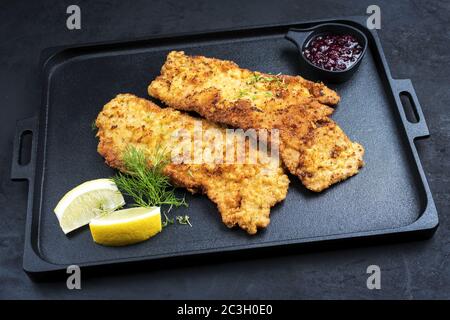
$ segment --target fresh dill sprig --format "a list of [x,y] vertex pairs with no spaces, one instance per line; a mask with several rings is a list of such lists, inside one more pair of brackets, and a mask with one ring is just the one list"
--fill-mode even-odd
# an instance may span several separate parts
[[96,120],[93,120],[92,124],[91,122],[91,129],[92,131],[96,131],[98,128],[96,124]]
[[163,214],[165,218],[166,219],[162,222],[162,226],[165,227],[166,227],[170,224],[174,224],[174,219],[172,218],[167,218],[169,217],[165,214],[167,213],[163,213]]
[[163,174],[164,167],[169,163],[169,159],[164,149],[158,148],[149,158],[144,151],[129,146],[125,151],[123,155],[123,161],[126,173],[117,173],[112,179],[116,184],[120,191],[132,198],[137,206],[144,207],[167,205],[178,207],[187,205],[184,198],[182,199],[177,198],[174,191],[174,187],[170,183],[169,178]]
[[176,216],[176,219],[179,224],[186,225],[190,225],[188,226],[192,227],[192,225],[190,221],[190,217],[187,215],[183,215],[185,216]]
[[188,215],[180,216],[176,216],[175,219],[173,218],[169,218],[166,214],[167,213],[163,213],[164,217],[164,221],[162,221],[162,225],[163,227],[167,227],[169,225],[173,225],[176,218],[177,223],[183,225],[189,225],[191,228],[192,226],[192,225],[190,221],[190,217]]

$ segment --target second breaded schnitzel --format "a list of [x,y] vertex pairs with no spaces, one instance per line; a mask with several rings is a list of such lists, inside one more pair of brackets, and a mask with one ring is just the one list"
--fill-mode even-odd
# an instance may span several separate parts
[[[164,174],[168,175],[174,184],[186,188],[193,193],[198,192],[205,193],[217,206],[222,217],[223,222],[229,227],[237,225],[251,234],[256,233],[258,228],[265,228],[269,223],[270,208],[285,198],[287,194],[289,181],[277,160],[258,152],[258,163],[247,163],[230,164],[222,163],[206,163],[192,164],[181,161],[170,163],[164,168]],[[112,167],[124,171],[123,153],[130,146],[141,149],[149,155],[162,146],[169,152],[176,150],[172,155],[184,154],[177,152],[185,147],[195,147],[196,142],[193,136],[187,135],[188,139],[182,139],[175,134],[179,129],[186,133],[192,133],[199,122],[203,131],[213,129],[221,135],[225,135],[225,128],[205,120],[200,120],[170,108],[161,108],[149,101],[130,94],[120,94],[105,105],[95,121],[98,131],[97,135],[99,139],[98,152],[104,157],[107,164]],[[203,152],[206,148],[213,150],[218,146],[217,142],[212,136],[202,138],[199,150]],[[252,146],[248,143],[248,149]]]
[[266,74],[241,68],[235,62],[200,56],[187,56],[184,52],[172,51],[168,56],[159,76],[149,85],[148,90],[150,95],[159,99],[169,106],[181,110],[195,111],[209,120],[245,129],[279,129],[281,141],[280,149],[281,157],[285,165],[291,173],[299,177],[303,184],[312,191],[321,191],[333,184],[356,174],[363,165],[364,148],[359,144],[351,141],[334,121],[330,117],[334,109],[328,106],[337,104],[340,100],[338,94],[321,83],[315,83],[296,76]]

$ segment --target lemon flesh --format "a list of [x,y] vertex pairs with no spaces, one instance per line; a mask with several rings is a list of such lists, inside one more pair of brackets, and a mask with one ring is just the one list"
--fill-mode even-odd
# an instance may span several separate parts
[[58,219],[63,232],[66,234],[87,224],[94,218],[106,213],[111,212],[121,207],[125,204],[124,198],[113,181],[109,179],[98,179],[85,182],[68,192],[59,202],[54,211]]
[[96,243],[109,246],[122,246],[136,243],[144,241],[157,234],[162,230],[161,216],[159,207],[154,207],[148,208],[141,207],[137,208],[119,210],[92,220],[89,225],[93,239]]

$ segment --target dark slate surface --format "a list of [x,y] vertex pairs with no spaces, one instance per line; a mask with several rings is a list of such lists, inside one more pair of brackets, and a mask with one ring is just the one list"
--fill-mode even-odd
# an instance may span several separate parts
[[[252,259],[241,259],[149,270],[138,268],[106,275],[98,275],[84,279],[81,291],[68,291],[64,281],[34,282],[21,270],[27,189],[26,182],[13,182],[9,180],[12,143],[15,121],[37,113],[40,95],[37,76],[39,52],[46,47],[89,42],[127,39],[149,35],[316,19],[344,15],[361,15],[373,1],[317,1],[305,5],[298,1],[263,1],[253,2],[231,1],[221,4],[210,1],[154,1],[150,4],[144,1],[124,2],[78,2],[82,10],[82,31],[68,31],[65,27],[66,7],[73,2],[47,1],[43,4],[21,1],[4,1],[0,5],[0,84],[2,124],[0,131],[0,202],[2,221],[0,225],[0,298],[230,298],[450,298],[449,234],[450,222],[447,215],[449,207],[449,151],[450,58],[448,43],[450,32],[450,3],[446,1],[380,1],[382,28],[379,33],[393,76],[412,79],[431,133],[431,139],[418,141],[417,145],[440,216],[441,224],[433,239],[426,241],[285,255]],[[374,292],[366,288],[366,267],[372,264],[380,265],[382,272],[382,289]]]

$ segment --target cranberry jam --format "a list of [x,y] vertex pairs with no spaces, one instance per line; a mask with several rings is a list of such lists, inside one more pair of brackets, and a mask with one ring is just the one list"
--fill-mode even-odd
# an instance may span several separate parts
[[323,69],[331,71],[343,71],[351,67],[358,59],[362,53],[363,48],[354,36],[345,34],[341,35],[335,34],[321,34],[311,39],[303,51],[303,56],[313,64]]

